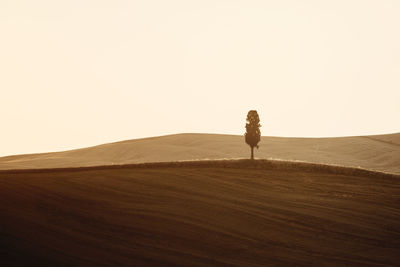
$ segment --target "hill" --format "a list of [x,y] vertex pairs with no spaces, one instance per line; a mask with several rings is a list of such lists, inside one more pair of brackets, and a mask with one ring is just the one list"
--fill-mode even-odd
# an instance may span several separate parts
[[[244,142],[243,136],[233,135],[203,134],[177,134],[158,137],[130,140],[63,152],[24,155],[10,156],[0,158],[0,169],[46,168],[72,167],[153,162],[163,162],[185,160],[208,159],[227,159],[244,158],[249,156],[249,148]],[[394,173],[400,173],[400,133],[395,134],[352,137],[326,138],[298,138],[262,137],[260,144],[260,149],[254,153],[257,158],[293,160],[367,168]]]
[[325,265],[369,266],[396,265],[400,260],[400,176],[361,171],[354,174],[352,169],[292,163],[265,162],[260,164],[250,164],[245,161],[220,161],[216,162],[191,162],[164,164],[149,164],[81,169],[17,171],[0,171],[0,251],[4,265],[82,265],[87,266],[114,265],[189,265],[193,266],[218,265],[256,266],[277,265]]

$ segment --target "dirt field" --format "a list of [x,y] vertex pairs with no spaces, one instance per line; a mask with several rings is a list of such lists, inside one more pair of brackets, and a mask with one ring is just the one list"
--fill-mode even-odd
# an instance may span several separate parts
[[328,265],[367,266],[398,265],[400,261],[400,183],[399,177],[362,175],[358,176],[328,173],[323,171],[257,169],[251,168],[174,166],[168,167],[118,168],[114,169],[72,170],[23,173],[0,173],[0,253],[3,265],[19,264],[36,265],[48,264],[92,266],[105,265],[189,265],[193,266],[214,265],[266,266],[271,265]]
[[[21,155],[0,158],[0,169],[43,168],[51,168],[126,164],[146,162],[166,162],[184,160],[211,159],[226,159],[249,158],[251,149],[244,143],[244,136],[215,134],[177,134],[158,137],[138,139],[106,144],[98,146],[56,153]],[[334,164],[355,167],[360,167],[382,171],[400,173],[400,134],[330,138],[299,138],[261,137],[260,149],[255,151],[256,158],[271,159],[298,160],[317,163]]]

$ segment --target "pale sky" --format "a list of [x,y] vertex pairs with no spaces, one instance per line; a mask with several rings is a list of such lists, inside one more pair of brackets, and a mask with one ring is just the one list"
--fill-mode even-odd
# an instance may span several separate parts
[[314,137],[360,135],[400,132],[400,1],[394,0],[277,1],[169,0],[116,1],[55,0],[0,0],[0,112],[1,116],[0,155],[66,150],[115,141],[175,133],[191,132],[231,134],[243,134],[247,110],[256,109],[260,115],[262,135]]

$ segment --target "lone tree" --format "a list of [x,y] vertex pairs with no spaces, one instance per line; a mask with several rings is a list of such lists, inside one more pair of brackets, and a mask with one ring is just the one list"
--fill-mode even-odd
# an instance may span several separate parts
[[254,157],[254,147],[259,147],[258,144],[260,140],[261,135],[260,128],[261,126],[259,122],[260,122],[259,116],[256,110],[250,110],[247,115],[246,124],[245,142],[251,147],[251,158],[253,161]]

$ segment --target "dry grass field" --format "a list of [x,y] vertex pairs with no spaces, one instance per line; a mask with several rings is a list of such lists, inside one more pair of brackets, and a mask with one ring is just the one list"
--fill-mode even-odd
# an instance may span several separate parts
[[[201,134],[177,134],[157,137],[131,140],[64,152],[24,155],[11,156],[0,158],[0,169],[43,168],[51,168],[126,164],[146,162],[166,162],[184,160],[211,159],[232,159],[250,156],[250,148],[245,144],[243,136],[233,135]],[[346,166],[359,167],[395,173],[400,173],[400,134],[391,134],[387,135],[332,138],[299,138],[261,137],[260,149],[255,151],[256,158],[272,159],[297,160],[309,162],[341,165]]]
[[76,265],[80,266],[119,265],[147,266],[152,265],[185,265],[196,266],[213,265],[264,266],[275,265],[372,266],[399,265],[400,259],[400,176],[365,172],[343,171],[313,166],[294,168],[284,164],[255,166],[237,160],[225,163],[205,163],[155,164],[107,168],[48,170],[0,172],[0,253],[3,265]]

